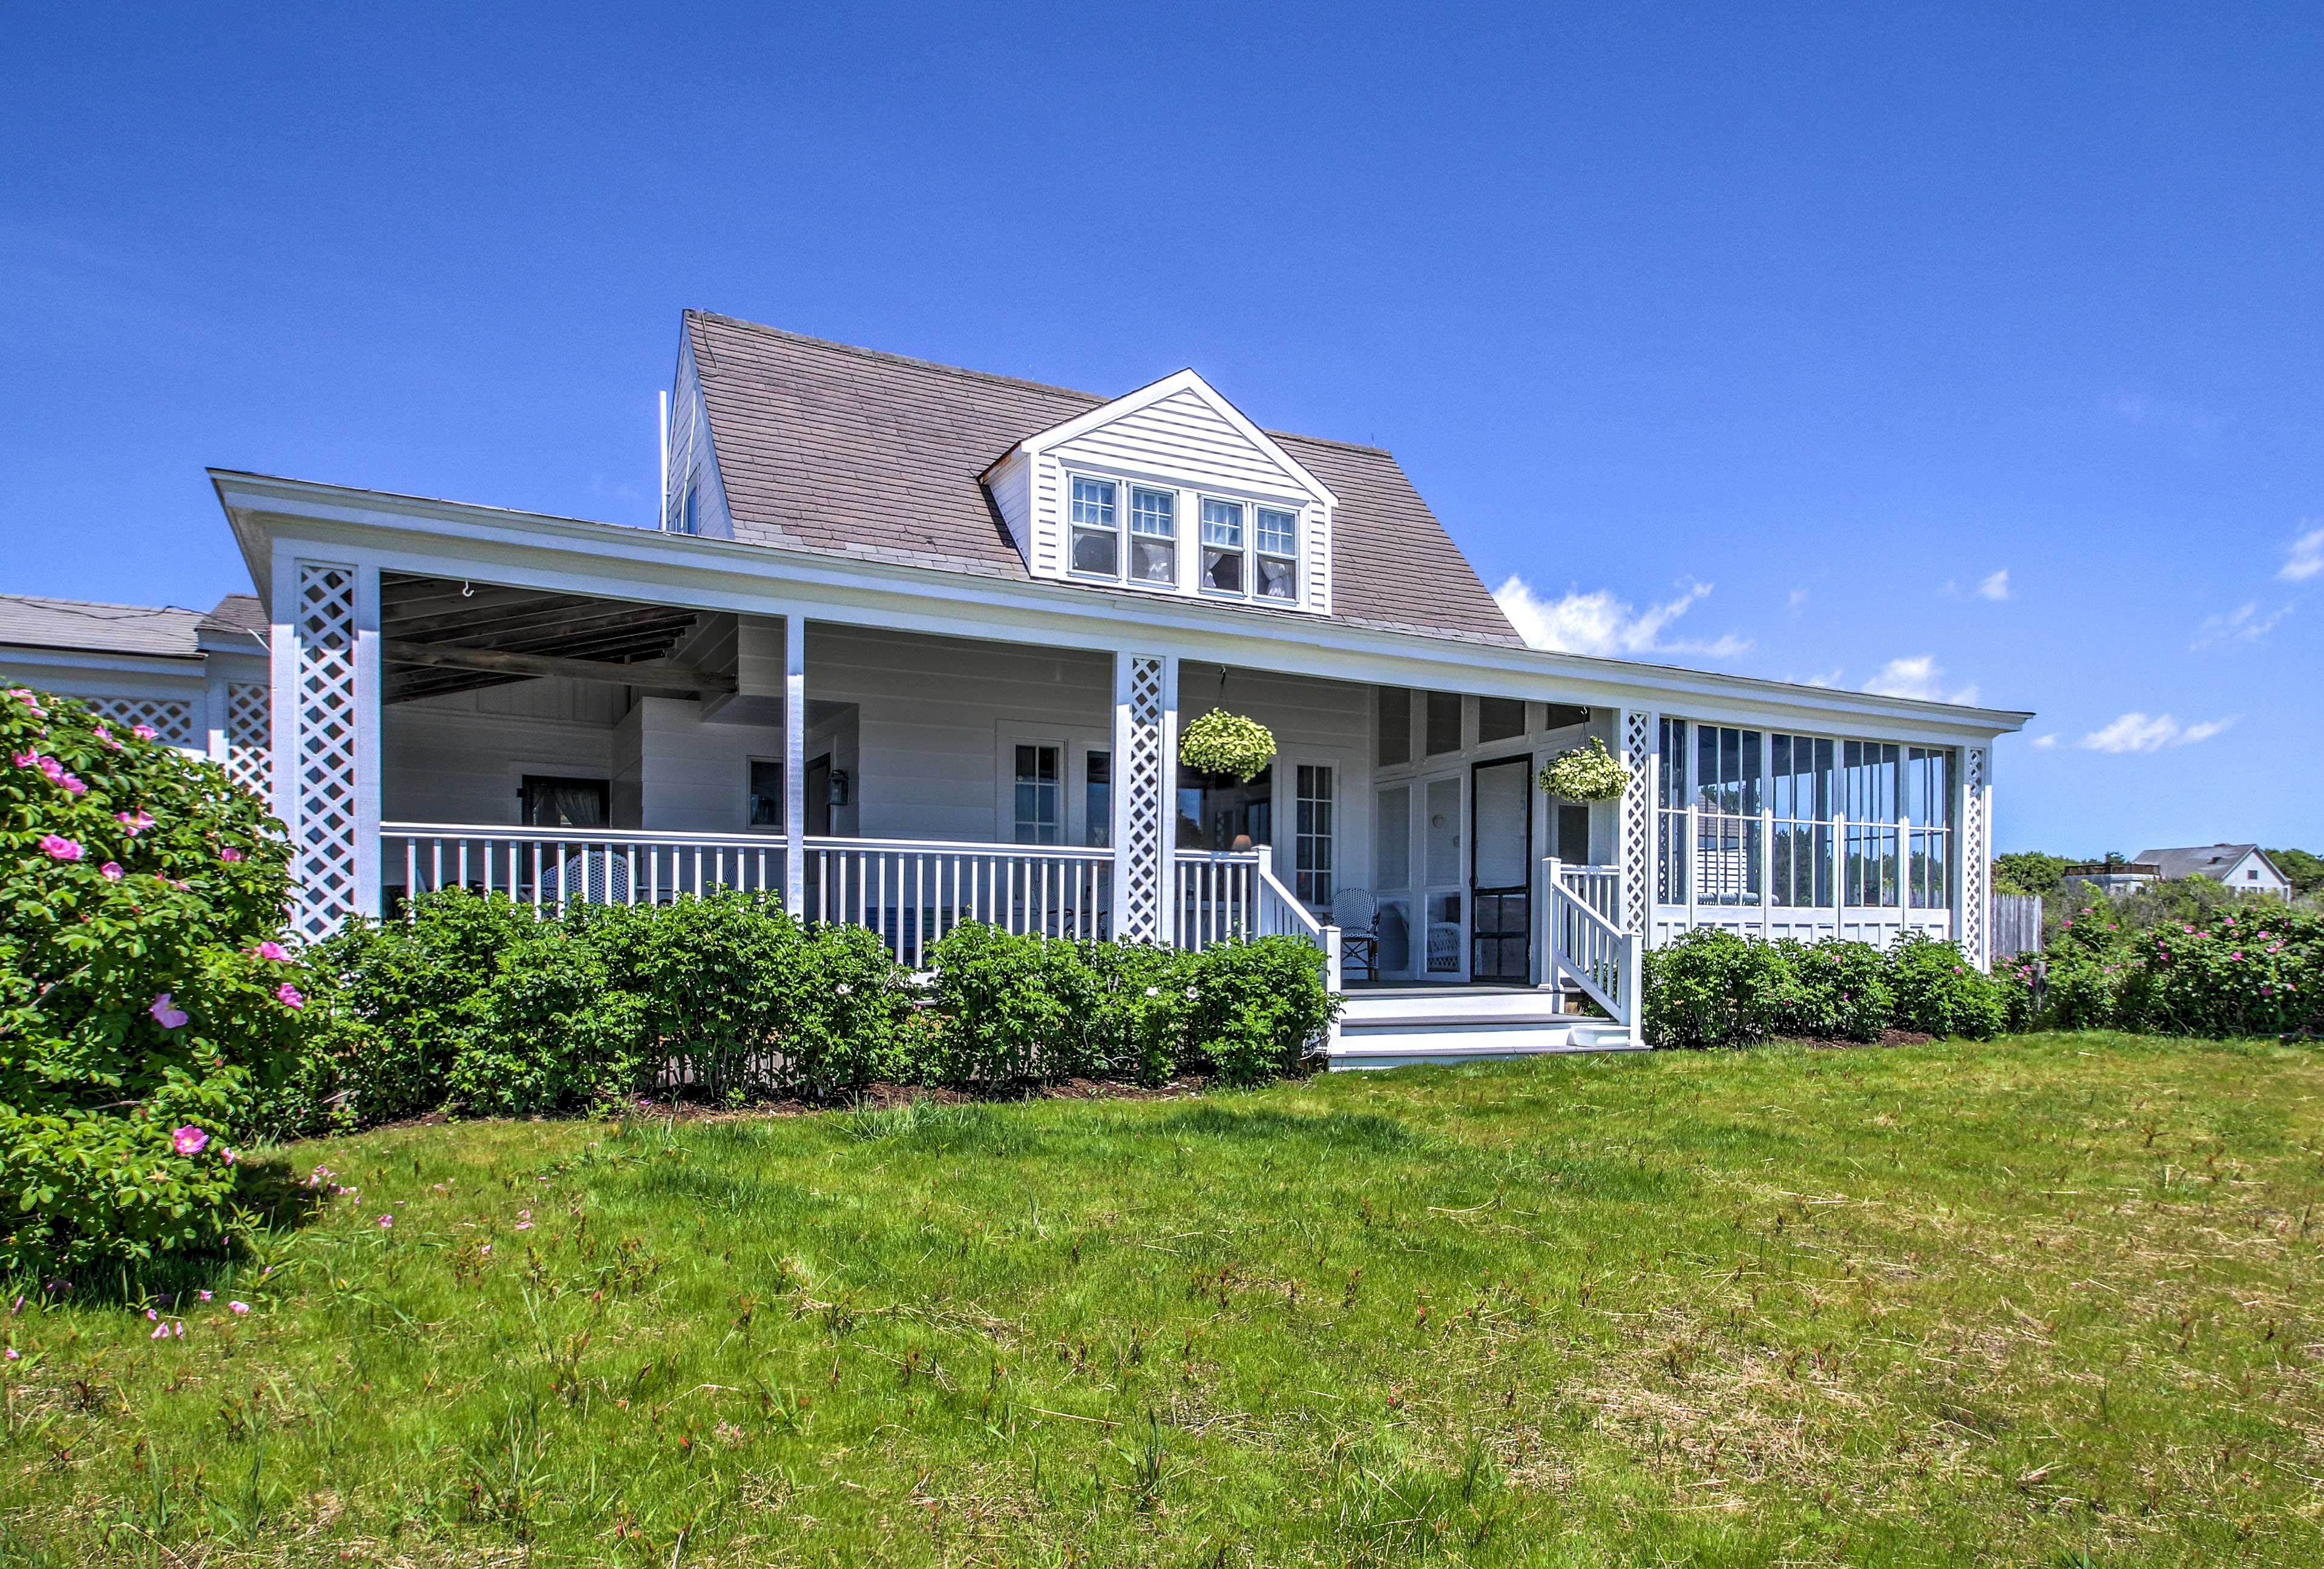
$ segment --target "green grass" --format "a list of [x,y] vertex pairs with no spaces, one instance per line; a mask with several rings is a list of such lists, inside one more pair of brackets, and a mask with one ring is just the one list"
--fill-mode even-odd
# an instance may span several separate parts
[[1204,1100],[937,1106],[708,1122],[516,1122],[401,1129],[281,1152],[362,1191],[277,1230],[162,1342],[134,1309],[27,1306],[7,1322],[0,1561],[38,1564],[2312,1564],[2323,1561],[2324,1058],[2297,1048],[2061,1036],[1985,1046],[1662,1054],[1342,1076]]

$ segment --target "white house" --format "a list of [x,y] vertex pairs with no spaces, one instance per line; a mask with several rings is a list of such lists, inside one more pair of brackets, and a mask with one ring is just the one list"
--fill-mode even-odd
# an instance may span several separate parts
[[[226,471],[211,477],[271,621],[274,801],[297,845],[305,930],[390,911],[410,892],[461,883],[533,899],[654,899],[719,882],[779,891],[791,908],[879,929],[908,964],[955,921],[989,918],[1024,930],[1200,944],[1230,931],[1297,933],[1335,955],[1353,992],[1334,1053],[1352,1064],[1632,1040],[1638,948],[1704,923],[1770,936],[1941,934],[1983,960],[1993,740],[2029,716],[1528,649],[1387,451],[1262,429],[1192,370],[1110,398],[825,342],[690,311],[678,345],[659,531]],[[1215,706],[1260,720],[1280,744],[1273,768],[1247,785],[1177,766],[1179,725]],[[1552,801],[1533,784],[1542,762],[1594,735],[1628,766],[1628,793],[1600,806]]]
[[2242,891],[2264,893],[2288,900],[2292,894],[2292,884],[2261,847],[2249,844],[2220,844],[2205,846],[2151,849],[2141,852],[2136,862],[2154,866],[2156,876],[2167,879],[2207,877]]

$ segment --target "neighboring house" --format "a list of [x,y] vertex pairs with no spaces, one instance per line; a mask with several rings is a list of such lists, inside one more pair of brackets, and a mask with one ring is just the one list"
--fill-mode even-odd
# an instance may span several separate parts
[[2115,856],[2106,860],[2068,864],[2060,876],[2061,885],[2086,885],[2109,894],[2127,892],[2152,883],[2163,874],[2159,867],[2147,860],[2128,861]]
[[78,698],[124,727],[148,724],[161,741],[225,764],[238,780],[263,793],[269,792],[271,668],[265,612],[257,597],[230,595],[207,614],[184,608],[134,606],[0,594],[0,678]]
[[2139,853],[2137,863],[2154,867],[2156,876],[2163,879],[2209,878],[2242,891],[2267,893],[2288,900],[2292,895],[2292,884],[2261,847],[2248,844],[2220,844],[2206,846],[2152,849]]
[[[1944,935],[1983,962],[1994,740],[2028,715],[1529,649],[1387,451],[1262,429],[1192,370],[1111,398],[823,342],[708,313],[683,318],[659,531],[214,469],[212,482],[273,623],[277,809],[295,836],[309,934],[438,886],[505,889],[521,898],[656,899],[718,882],[773,890],[809,917],[864,923],[911,964],[954,922],[982,917],[1030,931],[1200,944],[1230,931],[1292,933],[1337,954],[1360,985],[1333,1049],[1343,1063],[1548,1048],[1631,1039],[1638,948],[1705,924],[1775,937]],[[1264,722],[1280,743],[1274,767],[1247,784],[1177,766],[1179,725],[1217,705]],[[1628,793],[1601,806],[1551,802],[1533,784],[1543,761],[1594,736],[1629,765]],[[1613,1022],[1562,1011],[1572,993],[1588,994]]]

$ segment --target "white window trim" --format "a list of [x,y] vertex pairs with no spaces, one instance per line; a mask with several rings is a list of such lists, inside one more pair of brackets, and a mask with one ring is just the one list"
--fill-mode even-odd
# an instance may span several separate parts
[[[1120,583],[1127,565],[1127,485],[1118,476],[1096,473],[1083,473],[1068,468],[1064,471],[1063,552],[1067,577],[1084,581]],[[1078,531],[1096,532],[1101,531],[1074,521],[1074,486],[1080,481],[1109,485],[1114,491],[1112,534],[1115,541],[1116,568],[1111,576],[1081,570],[1074,564],[1074,540]]]
[[[1130,469],[1059,459],[1058,525],[1065,580],[1122,586],[1153,594],[1305,611],[1317,609],[1319,595],[1307,577],[1313,565],[1305,543],[1313,499],[1210,485],[1190,484]],[[1073,565],[1073,490],[1076,479],[1111,485],[1115,490],[1116,571],[1111,576],[1080,570]],[[1206,588],[1201,580],[1202,506],[1206,500],[1229,503],[1243,509],[1244,589],[1240,593]],[[1141,579],[1130,574],[1131,541],[1139,537],[1133,526],[1133,491],[1166,492],[1174,497],[1174,578],[1169,584]],[[1293,553],[1266,552],[1268,558],[1292,561],[1296,595],[1289,599],[1260,595],[1257,588],[1257,512],[1262,508],[1291,517]]]
[[[742,794],[741,818],[743,832],[781,837],[787,831],[785,824],[779,820],[773,825],[753,824],[750,821],[751,776],[752,765],[761,763],[771,764],[779,771],[786,767],[786,760],[783,756],[752,753],[744,757],[742,767]],[[778,811],[787,809],[788,793],[787,782],[785,795]]]
[[1083,788],[1089,752],[1111,752],[1111,733],[1102,727],[1066,725],[1024,720],[1002,720],[996,725],[995,762],[995,815],[992,843],[1014,844],[1015,747],[1020,744],[1054,745],[1060,749],[1062,806],[1060,849],[1087,846],[1086,792]]

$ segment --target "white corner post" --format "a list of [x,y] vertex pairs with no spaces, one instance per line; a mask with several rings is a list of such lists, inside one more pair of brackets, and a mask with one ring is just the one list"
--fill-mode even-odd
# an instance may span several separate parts
[[1178,660],[1176,655],[1117,652],[1114,659],[1112,837],[1113,849],[1112,935],[1118,939],[1167,943],[1174,938],[1174,856]]
[[286,542],[272,560],[272,732],[274,810],[290,835],[292,850],[291,928],[309,942],[328,936],[353,916],[380,916],[379,826],[381,812],[379,572],[374,566],[302,558]]
[[1965,955],[1980,971],[1990,971],[1990,865],[1992,780],[1992,761],[1990,746],[1969,746],[1960,751],[1959,832],[1960,871],[1955,918],[1956,935]]
[[785,615],[784,747],[785,839],[783,903],[786,912],[804,916],[806,855],[804,835],[806,814],[805,759],[807,720],[806,674],[806,619],[796,607]]
[[1620,874],[1620,909],[1625,929],[1643,943],[1650,939],[1655,896],[1656,772],[1658,765],[1658,714],[1649,710],[1625,708],[1618,715],[1619,756],[1630,780],[1618,804],[1617,863]]

